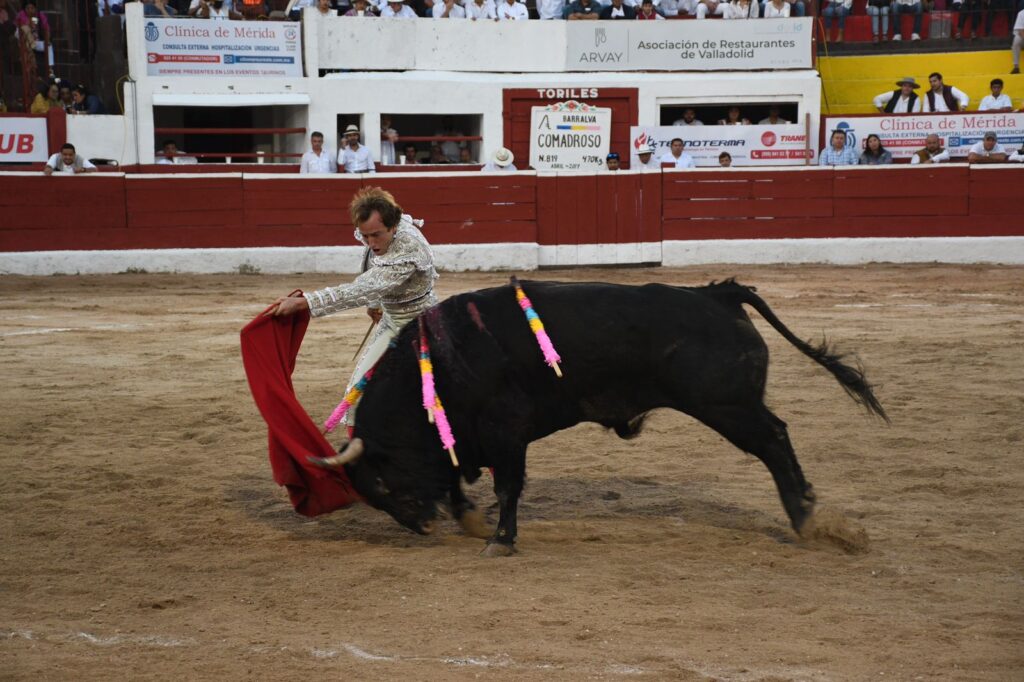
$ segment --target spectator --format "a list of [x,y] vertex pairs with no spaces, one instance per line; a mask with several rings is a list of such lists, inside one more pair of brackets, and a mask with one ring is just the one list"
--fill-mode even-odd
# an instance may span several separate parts
[[189,15],[201,19],[224,20],[239,20],[243,19],[242,15],[234,10],[223,0],[192,0],[189,9]]
[[925,146],[923,149],[917,151],[911,158],[911,165],[940,163],[950,161],[950,156],[948,150],[943,149],[941,145],[941,140],[937,134],[932,133],[927,136]]
[[475,164],[476,162],[472,157],[469,147],[461,147],[459,154],[459,164]]
[[991,94],[984,97],[979,106],[979,111],[1001,112],[1011,112],[1013,111],[1011,98],[1003,92],[1003,81],[999,77],[990,81],[990,86]]
[[[435,132],[435,137],[463,137],[464,133],[457,129],[454,119],[446,116],[442,120],[442,125],[441,129]],[[445,140],[440,143],[441,149],[448,162],[455,162],[459,157],[459,149],[465,144],[455,140]]]
[[[866,13],[870,16],[873,39],[874,44],[888,40],[889,30],[889,19],[892,0],[869,0],[866,9]],[[879,29],[879,18],[881,18],[881,29]]]
[[1022,46],[1024,46],[1024,9],[1017,14],[1012,30],[1013,38],[1012,46],[1013,66],[1011,74],[1020,74],[1020,57]]
[[338,166],[343,168],[345,173],[375,173],[375,165],[370,151],[367,147],[360,144],[360,132],[357,126],[349,124],[344,133],[345,146],[338,156]]
[[321,16],[337,16],[338,12],[331,7],[331,0],[317,0],[316,7],[317,13]]
[[638,167],[644,170],[660,170],[660,162],[656,159],[653,158],[653,150],[648,144],[642,144],[637,148],[638,160],[639,160]]
[[497,20],[497,13],[496,8],[492,0],[467,0],[465,7],[467,18],[474,20]]
[[653,0],[655,11],[658,15],[665,18],[678,16],[681,14],[696,17],[697,12],[698,0]]
[[[381,122],[381,163],[389,165],[396,163],[395,144],[398,140],[399,136],[397,131],[392,126],[392,120],[390,115],[382,115],[380,120]],[[435,7],[441,5],[439,2]]]
[[599,20],[603,6],[595,0],[575,0],[565,9],[566,19],[571,20]]
[[724,151],[719,154],[718,160],[720,167],[731,167],[732,163],[732,157],[728,152]]
[[156,163],[162,165],[194,165],[198,163],[198,158],[185,155],[177,149],[176,143],[172,140],[165,140],[162,145],[162,156],[156,160]]
[[638,20],[664,20],[664,17],[654,10],[654,4],[653,0],[643,0],[640,6],[640,10],[636,14],[635,18]]
[[466,18],[466,12],[461,5],[457,4],[455,0],[440,0],[434,3],[432,10],[432,17],[436,19],[449,19],[451,18],[462,19]]
[[789,18],[791,13],[791,4],[783,0],[771,0],[763,5],[762,10],[762,15],[766,18]]
[[382,8],[379,15],[383,18],[413,19],[417,18],[416,13],[404,3],[404,0],[388,0],[386,6]]
[[752,123],[747,119],[742,117],[740,108],[737,106],[731,106],[727,111],[727,115],[725,119],[721,119],[718,121],[718,125],[749,125]]
[[786,125],[790,124],[790,121],[780,118],[780,108],[776,105],[771,105],[769,108],[769,116],[759,121],[759,125]]
[[697,167],[691,156],[683,152],[684,144],[682,138],[673,138],[670,143],[670,150],[661,156],[659,160],[660,164],[673,164],[675,168],[682,168],[687,169]]
[[725,9],[722,13],[723,19],[746,19],[759,18],[759,4],[754,0],[733,0],[725,5]]
[[71,173],[75,174],[95,172],[96,168],[91,162],[76,153],[74,145],[67,143],[61,147],[60,153],[50,156],[43,170],[44,175],[50,175],[55,172],[60,173]]
[[696,117],[695,109],[691,108],[686,108],[683,113],[683,117],[673,122],[673,126],[687,125],[690,126],[701,126],[705,124]]
[[838,30],[836,42],[843,42],[844,38],[845,19],[849,15],[853,0],[829,0],[827,5],[820,12],[824,18],[824,38],[825,42],[829,42],[831,35],[831,29],[833,18],[835,18],[838,24]]
[[519,2],[516,0],[502,0],[497,4],[496,9],[497,16],[499,20],[529,20],[529,13],[524,3]]
[[935,72],[929,75],[930,89],[926,94],[926,101],[922,110],[927,113],[965,110],[970,102],[967,95],[953,86],[944,85],[942,74]]
[[[314,7],[316,4],[316,0],[296,0],[291,6],[291,8],[288,13],[289,20],[296,21],[300,21],[303,10],[307,7]],[[190,9],[190,14],[192,14],[191,7]]]
[[490,159],[480,170],[484,172],[514,172],[517,170],[514,164],[514,156],[511,151],[504,147],[500,147],[495,150]]
[[59,96],[61,105],[65,112],[70,113],[73,111],[74,105],[74,99],[71,86],[63,83],[61,83],[59,90]]
[[61,108],[61,103],[59,97],[59,86],[55,83],[51,83],[42,87],[35,97],[31,105],[30,110],[30,114],[45,114],[51,109],[56,109]]
[[610,152],[606,158],[606,170],[611,171],[616,171],[620,170],[620,158],[618,153],[614,152]]
[[[787,17],[803,17],[806,13],[805,3],[801,0],[785,0],[785,2],[789,7],[785,15]],[[768,17],[767,10],[768,2],[761,2],[762,17]]]
[[819,157],[819,166],[858,165],[858,156],[855,150],[846,145],[847,136],[845,130],[834,130],[831,135],[829,147],[823,149]]
[[344,15],[346,17],[376,17],[375,13],[369,10],[369,4],[368,0],[353,0],[352,4],[352,8],[347,11]]
[[716,0],[699,0],[698,2],[696,15],[698,19],[705,19],[708,14],[722,16],[726,10],[727,2],[719,2]]
[[[562,19],[566,6],[565,0],[536,0],[536,9],[541,20],[551,20]],[[469,4],[469,0],[467,0],[467,5]]]
[[902,22],[901,18],[903,14],[914,14],[911,39],[913,41],[920,40],[920,35],[922,20],[922,0],[893,0],[892,11],[893,19],[896,29],[894,32],[893,41],[899,41],[903,39],[903,35]]
[[337,161],[335,155],[323,147],[324,137],[320,131],[314,131],[310,137],[311,150],[304,153],[300,162],[300,174],[333,174],[338,172]]
[[980,22],[981,14],[985,13],[986,35],[991,35],[992,13],[988,10],[993,0],[962,0],[959,6],[958,16],[956,29],[954,35],[954,39],[961,40],[964,29],[969,18],[971,19],[972,25],[970,37],[973,41],[976,37],[976,33]]
[[35,0],[24,0],[23,8],[15,17],[15,24],[21,32],[20,38],[34,55],[36,60],[36,74],[45,79],[49,72],[48,66],[53,60],[49,58],[51,41],[50,28],[46,15],[38,11]]
[[599,14],[601,20],[636,20],[636,12],[634,8],[624,4],[624,0],[611,0],[611,4],[604,7]]
[[879,113],[921,113],[923,100],[913,91],[920,87],[913,77],[906,77],[895,83],[900,89],[881,93],[873,99],[873,104]]
[[418,163],[418,151],[415,145],[410,143],[411,144],[406,144],[403,150],[404,154],[400,162],[404,165],[414,165]]
[[869,134],[866,139],[864,151],[861,154],[858,163],[860,165],[887,165],[892,164],[892,154],[887,150],[885,150],[878,135],[874,134]]
[[973,145],[970,149],[968,156],[968,162],[972,164],[982,164],[1003,163],[1008,160],[1008,155],[1003,147],[997,141],[997,133],[989,131],[984,134],[983,140]]
[[435,144],[431,146],[430,155],[427,164],[448,164],[453,162],[445,155],[441,146]]
[[1008,157],[1007,162],[1024,162],[1024,145],[1020,149],[1016,150]]
[[144,16],[152,17],[171,18],[177,15],[177,11],[174,7],[168,6],[164,0],[143,0],[143,10]]
[[656,12],[654,8],[654,4],[653,0],[643,0],[641,4],[640,9],[636,14],[636,19],[641,20],[664,20],[664,17]]
[[106,114],[105,108],[97,96],[90,94],[84,85],[77,85],[72,89],[73,107],[71,113],[79,115],[101,115]]

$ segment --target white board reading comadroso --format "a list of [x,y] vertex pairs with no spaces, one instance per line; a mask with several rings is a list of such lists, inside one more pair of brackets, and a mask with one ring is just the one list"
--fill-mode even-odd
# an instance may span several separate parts
[[147,57],[147,75],[153,76],[298,77],[303,77],[301,32],[298,24],[286,22],[257,22],[146,18],[144,32]]
[[611,109],[571,100],[540,107],[531,107],[530,165],[536,170],[592,171],[604,169],[610,143],[611,125]]

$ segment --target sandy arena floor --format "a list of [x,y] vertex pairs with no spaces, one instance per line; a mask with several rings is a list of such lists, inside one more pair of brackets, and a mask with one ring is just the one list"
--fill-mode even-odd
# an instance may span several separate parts
[[[0,412],[0,678],[27,680],[244,678],[398,680],[500,679],[843,680],[1024,680],[1024,268],[932,266],[738,267],[557,271],[534,278],[697,284],[734,274],[758,290],[796,334],[808,338],[825,331],[845,349],[858,351],[893,421],[890,427],[867,417],[828,375],[757,319],[772,352],[768,403],[787,423],[803,469],[818,493],[823,517],[851,539],[847,549],[826,541],[799,542],[790,531],[766,468],[680,413],[658,412],[641,438],[627,443],[588,424],[552,437],[532,447],[517,556],[500,560],[478,557],[483,542],[461,536],[453,523],[429,539],[412,535],[383,514],[360,506],[311,521],[295,514],[270,477],[264,427],[245,386],[237,331],[270,300],[296,286],[316,288],[340,277],[126,275],[0,279],[0,360],[4,365]],[[336,402],[368,320],[360,310],[311,323],[295,377],[301,401],[320,420]],[[446,275],[441,282],[442,295],[507,281],[503,274]],[[494,500],[485,479],[469,490],[486,507]]]

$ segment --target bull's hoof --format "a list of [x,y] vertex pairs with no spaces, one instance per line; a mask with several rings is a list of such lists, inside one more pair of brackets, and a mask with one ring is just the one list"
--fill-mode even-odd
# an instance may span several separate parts
[[492,542],[487,544],[485,548],[481,551],[481,556],[490,557],[506,557],[515,554],[517,551],[513,545],[504,544],[502,543]]
[[488,526],[483,513],[479,509],[466,510],[458,520],[465,534],[470,537],[482,539],[486,539],[492,537],[494,533],[494,529]]

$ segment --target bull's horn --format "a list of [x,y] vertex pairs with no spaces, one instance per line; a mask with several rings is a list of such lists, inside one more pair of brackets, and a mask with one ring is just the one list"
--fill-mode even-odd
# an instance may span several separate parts
[[307,457],[308,461],[316,466],[335,469],[340,468],[344,465],[353,463],[364,453],[364,442],[359,438],[355,438],[350,441],[342,452],[335,456],[327,458]]

